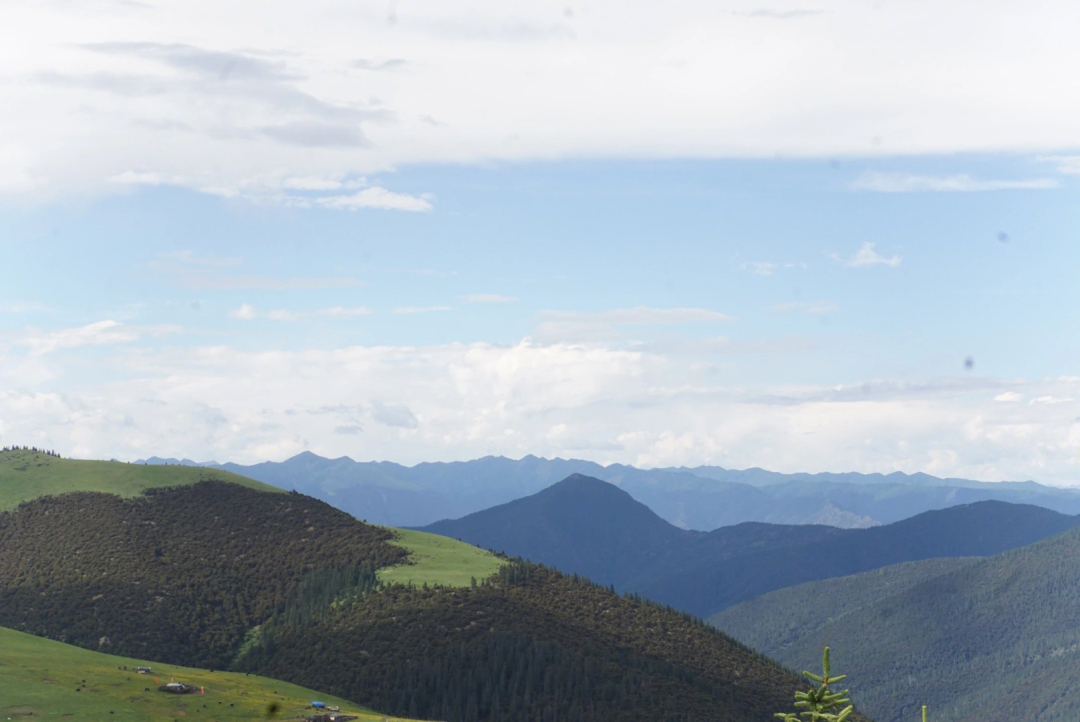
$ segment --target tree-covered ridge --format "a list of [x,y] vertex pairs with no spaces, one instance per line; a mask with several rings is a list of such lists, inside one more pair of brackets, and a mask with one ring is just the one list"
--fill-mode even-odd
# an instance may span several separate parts
[[265,626],[261,642],[239,661],[242,668],[300,683],[317,683],[335,694],[393,714],[461,722],[477,720],[505,721],[696,720],[761,720],[788,701],[801,682],[791,672],[693,618],[670,609],[618,595],[600,586],[538,566],[515,561],[489,580],[469,588],[424,588],[393,586],[332,609],[318,618],[300,620],[285,613]]
[[37,499],[0,514],[0,624],[89,648],[180,664],[221,669],[235,656],[248,630],[266,620],[292,597],[306,573],[366,563],[372,569],[404,561],[408,551],[389,543],[392,531],[364,524],[322,502],[299,494],[264,493],[229,483],[209,481],[181,487],[147,490],[143,496],[126,499],[108,494],[84,492]]
[[46,451],[19,448],[0,451],[0,510],[14,509],[20,503],[44,496],[64,494],[79,491],[97,491],[127,497],[136,496],[149,488],[162,488],[197,483],[201,481],[218,480],[269,492],[283,492],[279,488],[224,470],[172,465],[155,466],[108,461],[67,459]]
[[[759,601],[770,612],[763,616],[747,608],[726,618],[745,623],[756,618],[775,629],[756,635],[744,634],[733,624],[724,627],[746,639],[774,640],[778,646],[762,646],[762,651],[800,669],[812,662],[825,644],[832,647],[836,661],[852,672],[852,698],[879,722],[903,722],[916,719],[921,704],[928,704],[935,722],[982,722],[986,720],[1022,720],[1033,722],[1072,722],[1080,718],[1080,576],[1080,530],[1071,530],[1049,539],[985,559],[956,564],[921,562],[896,571],[896,586],[880,584],[872,572],[773,593]],[[840,614],[820,614],[816,624],[808,623],[818,609],[832,610],[827,598],[857,600]],[[785,615],[802,621],[784,630],[775,630],[776,620]]]
[[939,557],[986,556],[1025,545],[1080,525],[1080,519],[1035,506],[988,501],[931,511],[888,525],[865,529],[840,529],[822,526],[791,526],[751,523],[717,529],[708,533],[688,531],[672,526],[624,491],[602,480],[576,475],[533,495],[456,520],[432,524],[427,530],[546,564],[705,617],[756,596],[805,582],[853,574],[907,561]]

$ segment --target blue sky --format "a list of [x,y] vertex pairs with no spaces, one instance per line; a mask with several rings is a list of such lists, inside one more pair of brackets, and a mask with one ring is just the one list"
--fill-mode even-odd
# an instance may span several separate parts
[[[224,3],[224,25],[205,30],[193,11],[175,16],[175,29],[152,21],[166,9],[113,7],[72,21],[55,6],[15,5],[27,24],[49,29],[16,41],[48,52],[34,62],[21,55],[4,91],[22,104],[1,114],[7,164],[0,183],[0,443],[40,444],[77,456],[133,458],[155,455],[252,462],[302,451],[409,462],[532,453],[651,465],[707,463],[795,470],[920,471],[992,479],[1080,482],[1077,200],[1080,140],[1065,127],[1073,99],[1036,93],[1054,82],[1058,58],[1023,46],[1066,8],[1050,8],[1021,28],[1009,63],[985,42],[1008,7],[983,6],[987,23],[973,38],[887,37],[886,26],[923,21],[928,8],[836,2],[820,8],[692,5],[657,26],[614,23],[616,7],[517,5],[498,16],[480,6],[416,6],[390,18],[379,8],[345,23],[370,42],[367,58],[333,42],[342,10],[331,3],[313,4],[312,23],[330,37],[324,43],[289,25],[289,8],[271,3],[265,27],[244,26],[244,3]],[[722,50],[755,70],[729,77],[693,71],[719,62],[714,42],[726,37],[738,47]],[[620,57],[632,74],[641,54],[653,58],[642,87],[616,74]],[[770,50],[794,48],[801,62],[768,69]],[[461,71],[456,94],[445,93],[449,71]],[[1041,33],[1039,47],[1055,50],[1057,35]],[[943,67],[921,62],[948,47]],[[583,57],[595,78],[578,81]],[[859,38],[878,32],[882,48]]]

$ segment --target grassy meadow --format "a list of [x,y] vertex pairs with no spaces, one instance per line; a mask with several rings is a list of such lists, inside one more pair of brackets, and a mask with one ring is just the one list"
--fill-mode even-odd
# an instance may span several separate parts
[[392,529],[398,536],[394,542],[410,551],[413,564],[387,567],[377,571],[377,577],[381,582],[409,584],[420,586],[424,584],[457,587],[469,586],[473,578],[479,581],[495,573],[506,562],[490,552],[451,538],[414,530]]
[[[343,713],[357,714],[363,722],[379,722],[392,719],[339,699],[291,684],[254,675],[194,669],[103,654],[0,627],[0,720],[85,720],[125,722],[171,722],[180,718],[216,722],[287,719],[314,713],[309,703],[316,700],[340,707]],[[203,694],[174,695],[156,691],[157,684],[175,680],[203,688]],[[134,671],[137,666],[152,666],[152,673],[141,676]]]
[[21,503],[43,496],[80,491],[97,491],[127,497],[137,496],[145,489],[193,484],[206,479],[216,479],[267,492],[283,492],[283,490],[230,472],[196,467],[130,464],[121,462],[65,459],[34,452],[17,450],[0,453],[0,510],[13,509]]

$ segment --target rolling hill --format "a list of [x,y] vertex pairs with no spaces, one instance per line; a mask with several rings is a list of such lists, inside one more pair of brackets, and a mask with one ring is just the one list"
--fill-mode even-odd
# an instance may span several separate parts
[[938,557],[983,556],[1028,544],[1080,524],[1080,519],[1033,506],[989,501],[929,512],[888,525],[867,529],[839,529],[821,526],[790,526],[748,523],[703,533],[678,529],[660,518],[626,492],[599,480],[576,474],[535,495],[451,521],[441,521],[424,529],[536,561],[641,595],[703,617],[760,594],[796,584],[855,573],[907,561]]
[[[117,722],[171,722],[179,717],[192,717],[210,722],[242,722],[273,717],[292,718],[313,714],[312,700],[339,707],[342,714],[356,715],[361,722],[389,722],[384,715],[359,707],[347,701],[289,683],[256,675],[196,669],[104,654],[0,627],[0,715],[7,719],[58,720],[109,720]],[[157,691],[157,685],[174,680],[200,688],[199,694],[173,695]],[[139,675],[135,671],[138,666],[151,666],[150,675]]]
[[[475,575],[493,567],[493,557],[459,542],[371,526],[304,494],[268,492],[215,479],[179,486],[147,489],[136,497],[83,491],[31,499],[0,515],[0,624],[96,651],[218,670],[233,669],[275,677],[396,715],[458,722],[528,720],[753,720],[790,706],[792,691],[801,684],[791,673],[698,620],[534,565],[501,560],[498,573],[474,581]],[[405,576],[420,586],[382,582]],[[432,585],[451,577],[459,586]]]
[[812,664],[824,644],[832,645],[835,662],[849,673],[855,702],[880,722],[896,722],[915,718],[919,704],[929,704],[935,721],[1029,720],[1039,722],[1080,719],[1080,583],[1080,528],[985,559],[924,561],[780,590],[721,612],[711,622],[791,666]]
[[[456,518],[535,493],[572,474],[577,473],[608,481],[622,488],[672,524],[685,529],[706,530],[752,521],[782,524],[824,524],[854,529],[897,521],[930,510],[988,500],[1037,505],[1071,515],[1080,513],[1080,491],[1024,482],[987,483],[960,479],[942,479],[924,474],[860,474],[856,473],[784,474],[757,469],[736,470],[708,467],[646,470],[619,464],[605,466],[581,460],[487,457],[466,462],[424,463],[410,467],[388,462],[357,462],[347,457],[328,459],[307,451],[284,461],[245,465],[204,462],[204,466],[230,471],[280,487],[311,495],[370,522],[394,526],[421,527],[446,518]],[[148,462],[195,465],[195,461],[151,458]]]
[[146,489],[179,486],[210,480],[220,480],[266,492],[282,492],[279,488],[228,471],[176,465],[148,465],[101,461],[67,459],[31,451],[16,450],[0,452],[0,510],[13,509],[21,503],[43,496],[79,491],[100,492],[126,497],[139,495]]

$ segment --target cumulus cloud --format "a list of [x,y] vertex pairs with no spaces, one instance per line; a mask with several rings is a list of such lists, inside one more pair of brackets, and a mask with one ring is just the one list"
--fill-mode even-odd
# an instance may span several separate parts
[[976,192],[1010,190],[1033,190],[1052,189],[1058,187],[1058,181],[1052,178],[1043,178],[1012,180],[987,180],[977,179],[965,174],[942,176],[919,175],[906,173],[890,173],[871,171],[863,174],[851,184],[853,190],[894,193],[933,192]]
[[867,267],[879,265],[883,265],[891,267],[897,267],[901,264],[902,258],[898,254],[890,257],[882,256],[875,251],[875,244],[871,242],[864,242],[860,248],[853,256],[846,258],[842,257],[837,254],[832,254],[832,258],[845,266],[853,268]]
[[393,309],[393,313],[405,315],[450,311],[454,308],[447,306],[402,306]]
[[343,195],[320,197],[315,201],[319,206],[333,209],[354,210],[362,208],[368,208],[397,210],[417,212],[427,212],[432,210],[432,205],[428,199],[411,195],[392,192],[377,186],[373,186],[349,195]]
[[[480,343],[421,346],[358,346],[328,350],[245,352],[223,346],[113,353],[100,361],[113,371],[104,380],[58,394],[28,376],[15,380],[11,357],[0,356],[0,418],[4,421],[1,443],[22,443],[32,438],[73,456],[133,458],[164,454],[245,462],[282,459],[306,449],[329,456],[417,461],[474,458],[487,454],[573,456],[648,466],[712,464],[735,468],[758,466],[785,471],[923,471],[945,476],[1075,482],[1080,465],[1080,424],[1076,423],[1080,378],[1019,381],[967,376],[914,383],[887,379],[838,385],[731,386],[698,361],[674,353],[560,343],[545,345],[525,341],[508,345]],[[1010,404],[993,400],[1006,392],[1060,403]],[[48,358],[62,369],[78,360],[58,355]]]

